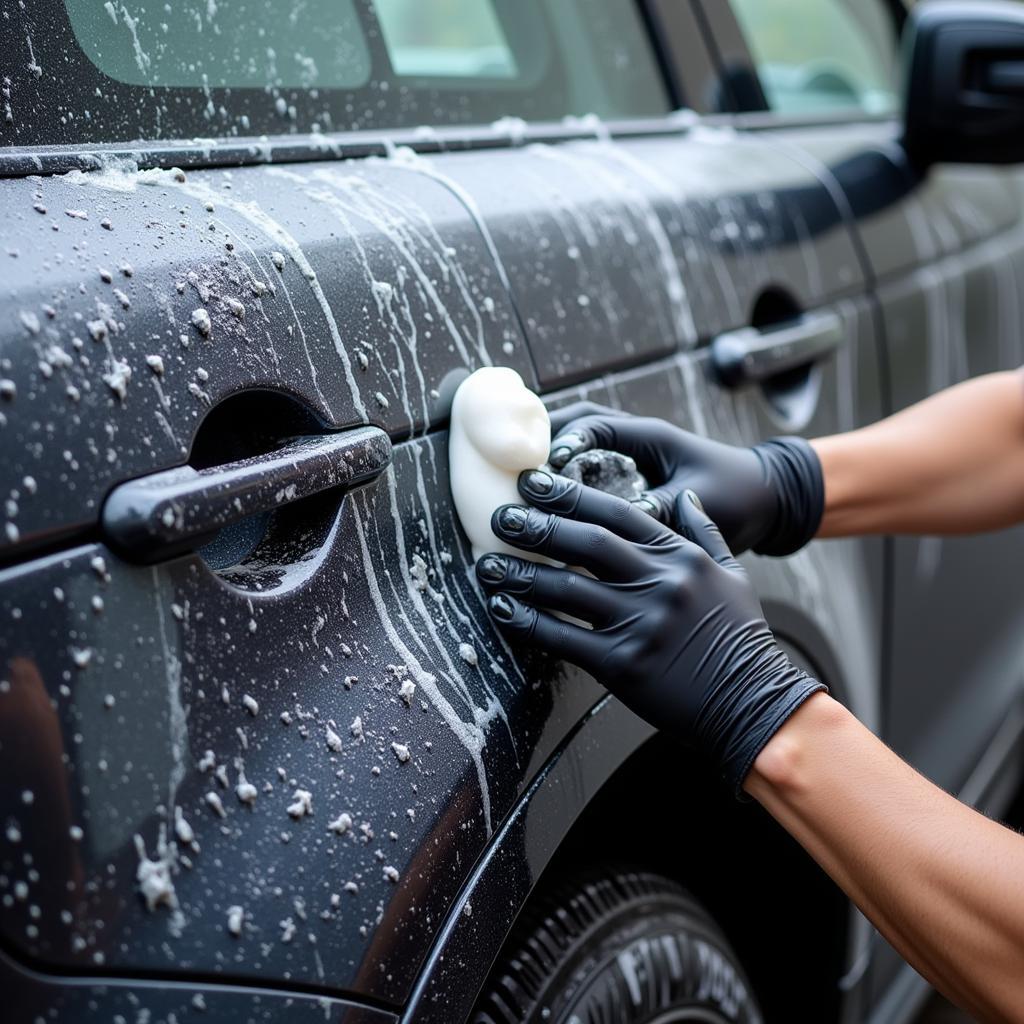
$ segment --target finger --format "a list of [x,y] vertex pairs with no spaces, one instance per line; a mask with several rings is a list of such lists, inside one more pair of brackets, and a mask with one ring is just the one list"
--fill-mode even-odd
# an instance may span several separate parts
[[577,401],[550,412],[551,433],[553,438],[563,431],[572,421],[591,416],[625,416],[629,414],[588,401]]
[[660,484],[669,476],[665,453],[672,447],[671,427],[660,420],[642,417],[600,415],[583,417],[568,424],[566,429],[553,439],[548,463],[555,469],[561,469],[570,459],[584,451],[595,449],[611,450],[632,457],[639,471],[652,482]]
[[639,548],[602,526],[573,520],[550,514],[540,509],[514,505],[499,506],[492,517],[491,528],[496,536],[513,547],[544,555],[567,564],[581,566],[599,578],[612,580],[627,579],[641,570]]
[[583,485],[576,481],[554,476],[541,470],[521,472],[518,482],[520,493],[534,506],[563,517],[599,525],[627,540],[643,544],[654,544],[671,539],[671,533],[650,516],[623,498]]
[[570,570],[563,570],[501,554],[487,554],[477,562],[476,570],[480,582],[489,593],[504,592],[538,607],[566,613],[597,625],[602,625],[614,618],[616,601],[614,592],[598,581]]
[[677,520],[675,511],[676,501],[681,489],[679,484],[673,483],[668,483],[661,486],[648,489],[639,496],[629,501],[633,506],[671,529],[676,529]]
[[557,658],[567,660],[593,674],[603,660],[607,640],[600,633],[560,620],[546,612],[538,610],[507,594],[500,593],[489,598],[488,609],[493,621],[511,642],[528,643]]
[[681,534],[687,539],[699,546],[719,564],[727,568],[742,572],[744,571],[726,543],[718,527],[705,512],[698,496],[691,490],[686,490],[678,496],[676,503],[676,512]]

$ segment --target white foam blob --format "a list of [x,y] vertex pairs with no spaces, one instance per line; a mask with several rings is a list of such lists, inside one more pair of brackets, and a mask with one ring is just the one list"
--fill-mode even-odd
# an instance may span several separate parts
[[471,544],[475,560],[489,551],[505,552],[539,561],[547,560],[505,545],[491,531],[491,517],[496,507],[508,503],[524,503],[516,484],[521,471],[541,467],[546,461],[550,444],[550,420],[546,409],[538,396],[528,390],[519,374],[510,368],[486,367],[476,371],[461,383],[453,400],[449,441],[450,484],[457,512]]

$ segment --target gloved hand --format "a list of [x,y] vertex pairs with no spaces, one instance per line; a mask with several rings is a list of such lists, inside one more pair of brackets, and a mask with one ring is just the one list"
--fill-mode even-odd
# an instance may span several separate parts
[[735,447],[695,435],[659,419],[636,417],[583,401],[552,413],[553,439],[549,464],[558,471],[576,454],[593,448],[611,450],[632,456],[640,472],[655,486],[634,501],[642,508],[675,529],[679,525],[673,518],[679,493],[688,488],[696,492],[735,554],[751,549],[760,554],[782,556],[796,551],[813,538],[820,525],[824,507],[824,486],[820,461],[810,445],[802,438],[777,438],[751,448]]
[[[750,581],[691,491],[679,496],[676,511],[684,536],[677,535],[625,500],[538,470],[521,474],[518,489],[535,508],[506,504],[495,511],[491,524],[495,534],[510,545],[588,570],[596,578],[503,554],[486,554],[477,564],[478,577],[489,596],[488,609],[497,626],[510,641],[526,643],[581,666],[645,720],[705,751],[721,768],[723,776],[737,795],[758,753],[796,708],[823,685],[793,666],[775,642]],[[559,611],[593,625],[593,630],[557,619],[550,611]]]

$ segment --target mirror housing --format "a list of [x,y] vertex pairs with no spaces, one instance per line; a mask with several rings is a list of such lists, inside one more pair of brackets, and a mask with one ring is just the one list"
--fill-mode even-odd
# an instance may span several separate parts
[[937,162],[1007,164],[1024,162],[1024,5],[1016,0],[926,0],[915,7],[908,18],[903,38],[904,88],[904,146],[916,168],[922,170]]

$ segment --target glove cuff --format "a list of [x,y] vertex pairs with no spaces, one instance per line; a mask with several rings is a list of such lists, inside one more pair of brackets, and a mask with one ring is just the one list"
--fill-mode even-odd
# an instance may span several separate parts
[[760,460],[768,483],[776,498],[776,514],[773,526],[753,549],[757,554],[775,556],[790,555],[805,546],[817,534],[824,512],[824,480],[820,461],[815,451],[805,439],[798,437],[780,437],[755,446],[753,450]]
[[723,765],[725,781],[739,801],[745,802],[751,799],[743,789],[744,782],[759,754],[778,731],[809,697],[818,692],[830,692],[824,684],[799,671],[799,678],[791,682],[784,694],[778,697],[771,708],[762,712],[762,716],[756,727],[744,737],[742,742]]

